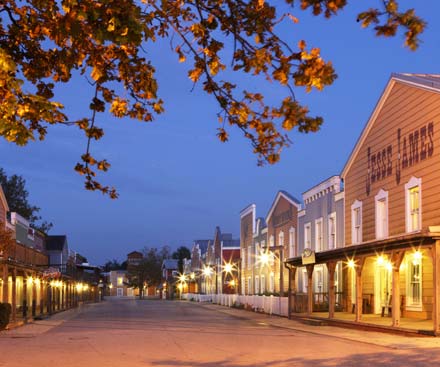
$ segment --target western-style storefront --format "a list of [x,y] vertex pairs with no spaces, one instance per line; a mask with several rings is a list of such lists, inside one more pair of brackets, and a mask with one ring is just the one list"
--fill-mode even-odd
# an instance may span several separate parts
[[[311,317],[319,319],[324,318],[351,323],[362,323],[402,329],[410,329],[425,333],[439,334],[440,298],[440,281],[438,277],[440,266],[440,233],[436,233],[439,228],[431,228],[431,232],[419,233],[391,238],[385,240],[369,242],[314,254],[316,263],[305,265],[308,277],[307,294],[296,292],[296,275],[303,266],[302,256],[286,260],[286,266],[289,270],[289,317]],[[320,264],[325,264],[328,270],[328,290],[322,294],[313,293],[313,285],[314,267]]]

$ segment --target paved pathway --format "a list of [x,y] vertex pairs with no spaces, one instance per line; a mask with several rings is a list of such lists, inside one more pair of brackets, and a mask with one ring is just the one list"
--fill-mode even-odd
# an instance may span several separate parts
[[189,302],[148,300],[113,300],[58,314],[51,318],[17,329],[0,333],[0,366],[15,367],[79,366],[114,367],[161,366],[227,367],[250,366],[364,366],[370,365],[391,366],[433,366],[440,363],[440,338],[413,338],[327,327],[306,326],[286,319],[212,305],[197,304]]

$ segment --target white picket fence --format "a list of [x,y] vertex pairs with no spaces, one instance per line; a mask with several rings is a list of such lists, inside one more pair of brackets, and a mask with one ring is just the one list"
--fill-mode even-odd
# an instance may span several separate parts
[[191,300],[198,302],[209,302],[229,307],[243,305],[248,308],[252,308],[254,311],[283,316],[288,317],[288,301],[287,297],[265,296],[244,295],[232,294],[198,294],[188,293],[186,294],[182,294],[182,299]]

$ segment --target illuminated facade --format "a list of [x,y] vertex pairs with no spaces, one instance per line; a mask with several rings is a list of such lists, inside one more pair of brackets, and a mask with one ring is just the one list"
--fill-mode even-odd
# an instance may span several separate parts
[[[438,197],[438,187],[440,180],[437,167],[440,163],[439,131],[440,127],[440,75],[395,74],[391,78],[353,150],[340,176],[344,182],[344,228],[345,246],[315,253],[315,261],[307,266],[309,277],[313,277],[318,266],[325,266],[327,270],[328,318],[333,319],[341,318],[344,311],[353,322],[375,322],[396,328],[411,327],[438,334],[440,330],[440,270],[439,266],[440,250],[440,207]],[[336,288],[335,283],[336,263],[344,262],[343,276],[344,302],[341,309],[336,308]],[[292,284],[298,279],[298,269],[302,264],[302,257],[287,260]],[[307,289],[308,297],[307,314],[313,315],[313,289]],[[291,297],[290,312],[295,310],[295,297]],[[417,319],[419,324],[410,323]]]

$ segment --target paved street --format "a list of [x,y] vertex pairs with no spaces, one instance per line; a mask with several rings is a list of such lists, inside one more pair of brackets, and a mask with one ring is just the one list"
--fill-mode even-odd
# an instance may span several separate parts
[[14,367],[73,366],[199,366],[203,367],[216,366],[234,367],[239,366],[366,366],[370,365],[393,366],[433,366],[440,361],[440,343],[438,338],[412,338],[327,327],[305,326],[289,320],[211,305],[202,305],[189,302],[149,300],[113,300],[58,314],[51,318],[13,330],[0,333],[0,366]]

